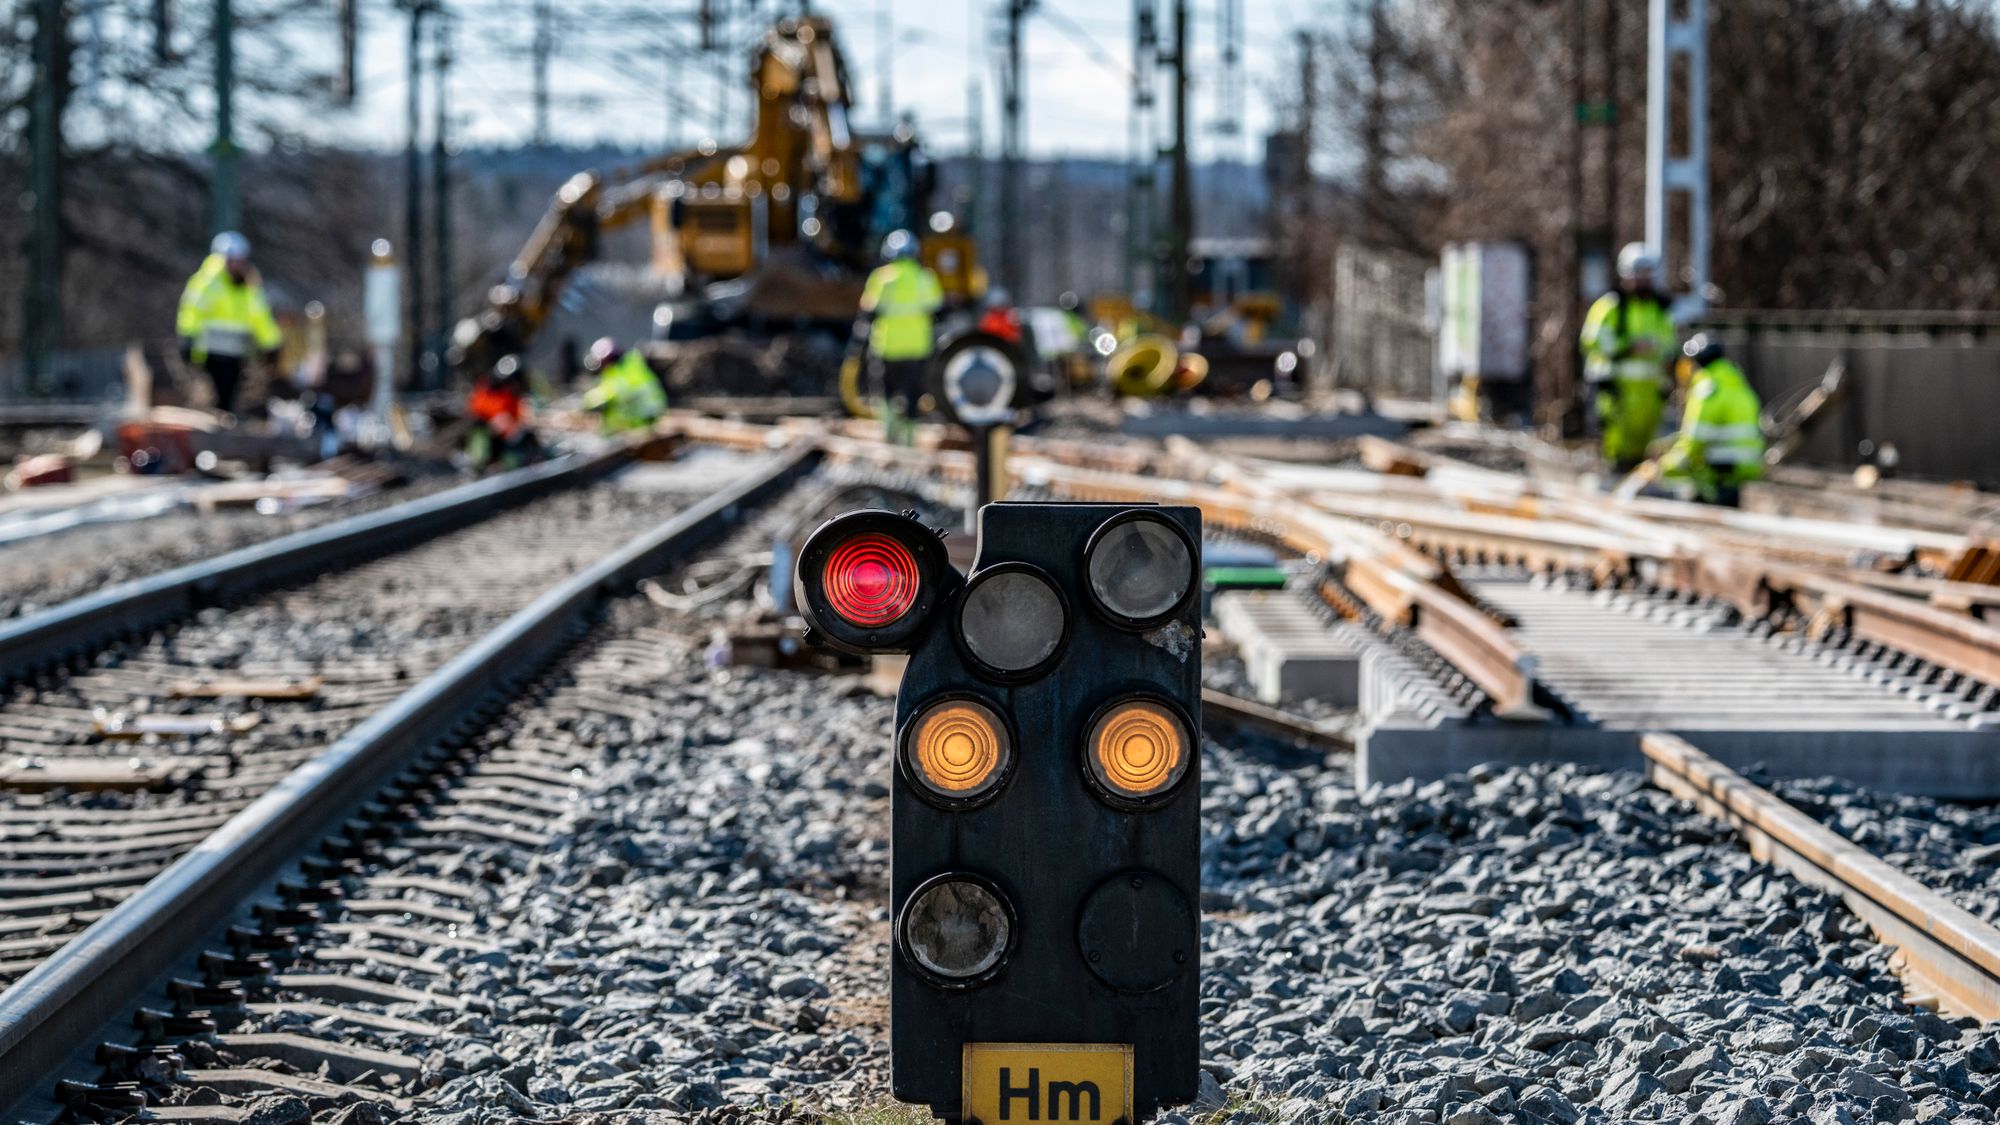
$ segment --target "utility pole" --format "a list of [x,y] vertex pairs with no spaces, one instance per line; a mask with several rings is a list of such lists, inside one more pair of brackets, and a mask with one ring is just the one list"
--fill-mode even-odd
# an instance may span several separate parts
[[1125,290],[1137,308],[1151,308],[1158,272],[1157,230],[1153,210],[1159,149],[1154,119],[1158,60],[1156,0],[1134,0],[1134,47],[1132,95],[1128,141],[1132,164],[1128,176]]
[[[1613,284],[1613,263],[1617,243],[1620,155],[1617,140],[1618,5],[1571,0],[1569,46],[1573,112],[1568,180],[1570,301],[1565,307],[1564,339],[1574,339],[1587,307]],[[1583,356],[1571,347],[1568,362],[1538,366],[1535,391],[1537,417],[1545,425],[1569,428],[1582,423],[1582,401],[1576,392],[1583,378]]]
[[54,362],[63,342],[61,293],[63,258],[61,223],[61,168],[63,137],[62,118],[67,98],[68,54],[62,0],[37,0],[34,48],[34,84],[31,105],[31,179],[32,205],[28,284],[24,296],[24,349],[27,361],[28,391],[39,394],[52,390]]
[[1024,194],[1024,150],[1022,38],[1023,23],[1036,0],[1007,0],[1005,62],[1002,73],[1002,161],[1000,236],[1002,281],[1017,300],[1023,299],[1026,280]]
[[358,94],[359,10],[361,0],[336,0],[336,18],[340,47],[340,63],[335,75],[334,101],[343,106],[352,106]]
[[443,386],[446,379],[444,355],[454,324],[453,248],[451,218],[451,178],[447,142],[449,126],[447,91],[452,60],[451,27],[449,19],[441,16],[435,28],[434,92],[435,96],[432,162],[433,225],[436,243],[437,325],[432,337],[432,353],[439,386]]
[[878,0],[876,31],[878,39],[878,57],[880,109],[884,130],[893,130],[895,123],[893,91],[893,16],[889,0]]
[[663,152],[673,152],[679,150],[680,117],[678,83],[681,61],[669,53],[663,52],[665,71],[663,85],[664,101],[664,134]]
[[237,228],[240,224],[236,169],[237,150],[233,138],[233,97],[234,75],[233,36],[233,0],[215,0],[213,27],[214,55],[214,82],[216,102],[216,135],[212,148],[212,230],[216,233]]
[[1241,50],[1243,15],[1242,0],[1221,0],[1217,9],[1218,31],[1221,42],[1221,59],[1220,78],[1216,86],[1217,118],[1212,127],[1216,135],[1233,139],[1242,133],[1244,116],[1244,88],[1241,67]]
[[980,208],[984,206],[987,198],[983,120],[983,93],[975,72],[968,68],[967,91],[968,149],[968,192],[959,221],[965,233],[975,235],[983,229],[979,217]]
[[409,0],[406,6],[410,16],[408,48],[405,167],[406,202],[404,251],[403,260],[407,261],[409,324],[412,364],[411,388],[427,387],[426,364],[427,343],[423,326],[428,314],[425,303],[423,280],[423,230],[421,160],[419,144],[422,78],[423,19],[432,10],[428,0]]
[[535,27],[532,44],[532,54],[534,121],[533,143],[536,148],[544,148],[550,144],[550,87],[549,80],[550,62],[554,46],[552,1],[548,0],[535,0],[534,19]]
[[1168,273],[1170,300],[1169,314],[1175,323],[1184,322],[1190,313],[1192,302],[1189,251],[1194,219],[1189,153],[1188,87],[1189,37],[1187,0],[1175,0],[1173,15],[1174,49],[1172,59],[1174,133],[1171,154],[1172,185],[1171,189]]
[[1327,265],[1316,252],[1320,244],[1321,233],[1315,222],[1315,195],[1312,165],[1318,80],[1314,40],[1311,32],[1300,29],[1294,32],[1297,45],[1300,92],[1296,146],[1291,165],[1285,169],[1290,196],[1289,237],[1297,239],[1303,251],[1299,257],[1305,275],[1293,279],[1300,293],[1321,292],[1326,280],[1318,273]]
[[[1688,291],[1673,303],[1678,321],[1700,315],[1706,308],[1706,288],[1710,280],[1706,0],[1684,0],[1678,17],[1672,0],[1651,0],[1649,31],[1646,239],[1662,257],[1664,282],[1670,293],[1684,280]],[[1685,196],[1687,227],[1684,264],[1678,272],[1671,268],[1675,261],[1670,242],[1670,196]],[[1674,106],[1673,60],[1677,56],[1685,61],[1684,102]],[[1677,154],[1669,151],[1675,107],[1681,112],[1685,150]]]
[[1368,81],[1361,125],[1362,143],[1362,199],[1364,216],[1378,224],[1385,222],[1388,213],[1387,162],[1387,22],[1384,0],[1368,0],[1368,44],[1366,50]]
[[1620,48],[1618,3],[1604,4],[1604,38],[1602,47],[1604,158],[1603,170],[1605,218],[1607,245],[1615,242],[1618,222],[1620,170],[1618,85]]

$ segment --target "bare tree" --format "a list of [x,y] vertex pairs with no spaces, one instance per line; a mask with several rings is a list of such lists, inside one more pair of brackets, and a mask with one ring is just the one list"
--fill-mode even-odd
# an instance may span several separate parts
[[[72,348],[115,347],[130,339],[169,336],[180,284],[199,262],[208,242],[214,105],[209,5],[173,5],[185,22],[158,36],[152,0],[99,0],[87,9],[67,4],[57,73],[62,104],[62,209],[64,344]],[[346,300],[366,250],[359,232],[383,228],[379,169],[363,155],[310,147],[307,131],[329,103],[334,32],[328,6],[316,0],[235,0],[237,142],[241,150],[242,226],[256,244],[258,262],[280,303],[296,307],[310,299]],[[0,30],[0,199],[19,199],[28,179],[27,125],[36,74],[31,51],[36,0],[14,0]],[[9,223],[0,253],[0,356],[16,352],[22,339],[20,294],[26,286],[25,223]]]
[[[2000,309],[2000,15],[1979,0],[1732,0],[1715,6],[1709,35],[1714,279],[1724,305],[1739,308]],[[1572,178],[1575,85],[1571,5],[1533,0],[1358,0],[1326,30],[1331,80],[1323,99],[1330,135],[1351,164],[1355,203],[1338,217],[1342,237],[1429,254],[1457,239],[1518,239],[1531,247],[1538,262],[1533,335],[1538,369],[1570,364],[1578,298],[1570,270],[1578,204]],[[1627,125],[1618,131],[1616,242],[1641,236],[1644,180],[1646,0],[1600,0],[1619,5],[1613,109]]]

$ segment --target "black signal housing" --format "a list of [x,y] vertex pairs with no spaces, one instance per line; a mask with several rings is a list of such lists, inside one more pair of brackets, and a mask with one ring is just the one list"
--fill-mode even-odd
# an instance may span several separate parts
[[[1144,1121],[1161,1107],[1193,1100],[1198,1074],[1200,717],[1199,510],[1192,507],[1085,503],[997,503],[981,508],[974,569],[906,640],[909,659],[897,701],[897,769],[892,772],[892,915],[898,921],[890,959],[892,1090],[899,1099],[927,1104],[942,1118],[964,1119],[967,1044],[1099,1044],[1131,1047],[1131,1121]],[[1014,751],[1004,783],[970,803],[938,799],[902,763],[909,724],[941,700],[979,699],[1004,717]],[[1010,929],[1003,957],[967,980],[943,980],[910,949],[905,920],[923,890],[954,878],[987,887],[1007,910]],[[1051,586],[1064,614],[1052,654],[1017,668],[994,668],[964,638],[965,595],[995,575],[1029,574]],[[1121,613],[1091,591],[1087,560],[1108,531],[1134,520],[1152,520],[1186,552],[1180,592],[1162,613],[1157,606],[1173,583],[1149,583],[1152,613]],[[1183,741],[1170,770],[1135,743],[1128,778],[1163,777],[1159,790],[1137,798],[1114,791],[1092,776],[1087,756],[1093,723],[1126,702],[1151,705],[1154,726],[1133,736],[1158,739],[1169,715]],[[1008,621],[1008,652],[1039,653],[1042,632]]]

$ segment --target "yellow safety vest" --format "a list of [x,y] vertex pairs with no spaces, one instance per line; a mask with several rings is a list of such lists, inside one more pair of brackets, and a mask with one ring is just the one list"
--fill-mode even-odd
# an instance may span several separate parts
[[[1662,420],[1668,386],[1667,365],[1675,349],[1675,329],[1664,305],[1653,295],[1612,292],[1595,302],[1587,315],[1580,342],[1602,429],[1603,455],[1612,463],[1635,463],[1644,458]],[[1634,354],[1641,340],[1652,342],[1650,355]]]
[[928,359],[934,351],[933,313],[943,304],[943,292],[937,274],[912,259],[889,262],[873,271],[867,281],[861,301],[861,310],[875,314],[868,341],[871,353],[884,360]]
[[584,398],[585,408],[603,410],[603,430],[612,433],[648,427],[666,411],[669,402],[660,381],[639,349],[631,347],[616,363],[606,366],[601,372],[597,385]]
[[211,355],[241,357],[278,348],[283,336],[272,314],[261,284],[254,275],[244,284],[239,285],[229,276],[222,256],[210,254],[185,285],[177,313],[177,335],[191,341],[194,358],[199,362]]
[[1690,385],[1681,430],[1661,463],[1665,476],[1693,481],[1700,499],[1714,501],[1719,488],[1762,478],[1765,443],[1760,421],[1761,403],[1740,369],[1729,359],[1718,359],[1701,370]]
[[[1614,292],[1599,298],[1589,310],[1581,334],[1581,346],[1585,357],[1587,378],[1594,383],[1617,379],[1649,379],[1665,384],[1667,367],[1676,349],[1676,332],[1667,309],[1661,301],[1651,295]],[[1650,340],[1654,346],[1651,355],[1635,355],[1634,348],[1641,340]]]

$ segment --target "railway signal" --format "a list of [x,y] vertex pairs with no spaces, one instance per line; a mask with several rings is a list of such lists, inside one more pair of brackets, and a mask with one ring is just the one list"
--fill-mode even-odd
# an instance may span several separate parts
[[978,555],[969,576],[952,569],[935,534],[910,517],[874,511],[845,514],[815,530],[800,553],[796,599],[820,638],[853,651],[909,653],[896,711],[893,823],[892,1085],[896,1096],[965,1122],[1144,1121],[1160,1107],[1193,1099],[1197,1076],[1200,621],[1197,594],[1201,525],[1197,508],[1140,505],[997,503],[980,510]]

